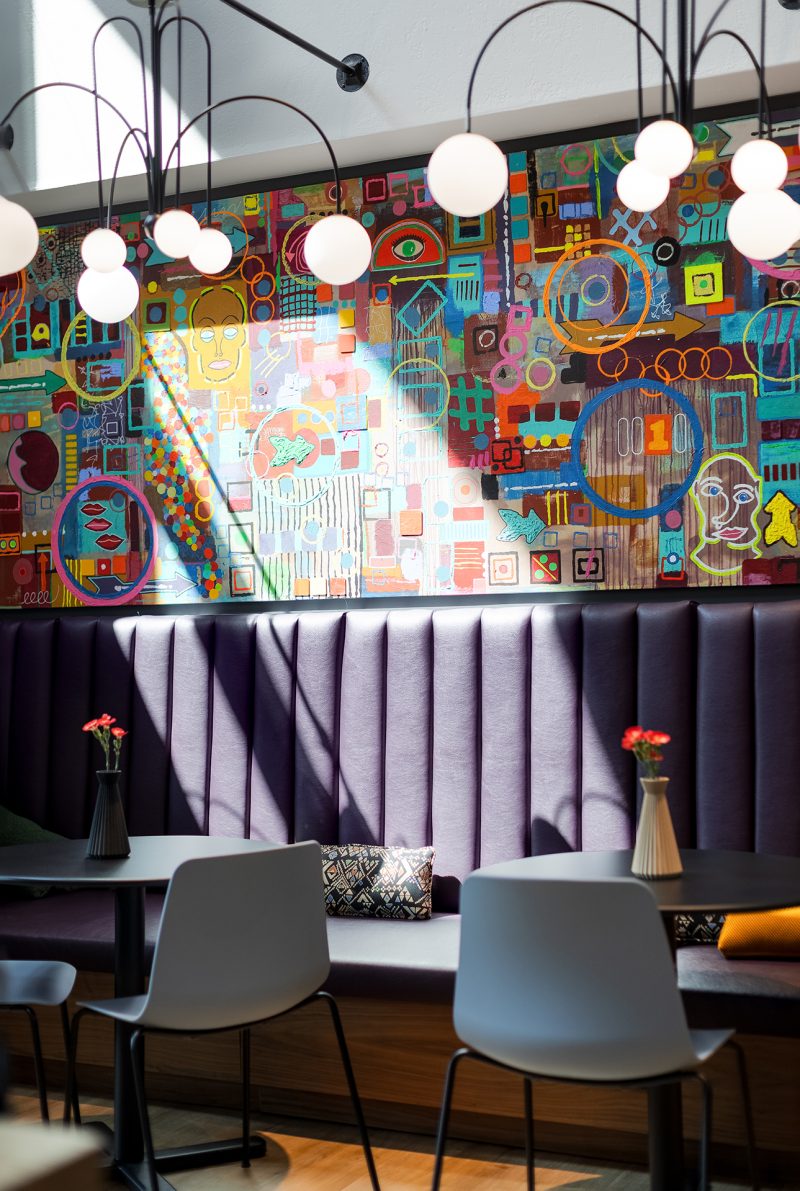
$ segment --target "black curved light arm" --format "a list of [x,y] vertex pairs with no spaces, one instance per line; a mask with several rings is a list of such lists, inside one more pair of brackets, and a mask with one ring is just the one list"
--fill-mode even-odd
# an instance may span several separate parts
[[720,17],[729,4],[731,0],[720,0],[720,2],[715,10],[710,17],[704,29],[696,48],[694,52],[693,69],[699,55],[710,36]]
[[720,37],[730,37],[740,44],[750,59],[758,77],[759,83],[759,134],[766,128],[768,138],[772,138],[772,121],[770,101],[766,85],[765,75],[762,64],[758,60],[750,47],[741,35],[732,30],[726,29],[720,29],[713,32],[700,43],[695,54],[695,64],[704,51],[713,40]]
[[[145,168],[145,172],[149,177],[149,158],[139,141],[136,131],[117,107],[94,89],[81,84],[64,81],[55,81],[40,84],[24,92],[15,102],[0,122],[0,144],[9,149],[13,143],[13,130],[8,122],[22,103],[33,95],[41,91],[58,87],[63,87],[80,91],[94,97],[117,115],[124,125],[129,135],[133,136],[134,142],[139,149],[142,156]],[[104,222],[102,209],[100,215],[100,223]]]
[[[102,23],[96,31],[92,41],[92,60],[95,118],[96,150],[97,161],[99,221],[102,225],[104,202],[102,158],[99,107],[100,95],[98,89],[97,64],[97,43],[104,30],[112,24],[121,23],[130,27],[133,31],[137,44],[141,78],[145,144],[147,148],[147,159],[150,159],[150,138],[148,100],[144,45],[139,27],[131,18],[123,16],[112,16]],[[152,199],[152,188],[150,184],[150,168],[146,167],[148,178],[148,195]],[[121,146],[113,175],[115,179],[122,151]],[[123,141],[123,147],[131,135],[130,125],[128,132]]]
[[486,52],[496,37],[509,25],[520,17],[536,10],[564,3],[575,3],[607,12],[620,18],[637,31],[637,36],[645,39],[660,58],[672,91],[675,113],[679,108],[678,91],[674,77],[667,61],[665,51],[660,48],[655,40],[640,22],[601,0],[537,0],[537,2],[526,6],[502,21],[493,31],[481,47],[472,69],[468,86],[466,114],[466,131],[471,132],[472,116],[472,98],[477,71]]
[[[140,128],[133,128],[126,133],[120,145],[111,179],[109,185],[109,194],[107,210],[105,221],[105,226],[110,228],[113,209],[114,195],[118,172],[124,150],[129,140],[133,138],[139,143],[140,136],[146,139],[146,132]],[[147,175],[148,201],[152,207],[152,185],[149,171]]]
[[164,168],[165,173],[169,169],[170,163],[179,146],[180,140],[196,123],[210,113],[230,104],[246,101],[262,101],[276,104],[293,111],[304,118],[316,131],[325,145],[331,160],[336,192],[336,212],[341,214],[341,191],[339,167],[332,144],[318,123],[302,109],[287,101],[270,96],[258,94],[248,94],[239,96],[230,97],[217,101],[197,114],[182,128],[176,141],[170,149]]
[[[180,14],[170,18],[159,26],[159,54],[161,40],[168,26],[174,23],[178,25],[179,44],[178,49],[178,84],[177,107],[179,121],[182,112],[181,97],[181,83],[182,57],[180,37],[182,23],[187,23],[195,27],[205,43],[206,57],[206,149],[207,153],[206,170],[206,198],[207,218],[210,222],[211,188],[212,116],[212,57],[210,40],[206,32],[194,18],[184,16]],[[180,148],[179,146],[176,171],[176,205],[180,205]],[[162,8],[172,0],[166,0]],[[166,178],[166,167],[162,176]]]

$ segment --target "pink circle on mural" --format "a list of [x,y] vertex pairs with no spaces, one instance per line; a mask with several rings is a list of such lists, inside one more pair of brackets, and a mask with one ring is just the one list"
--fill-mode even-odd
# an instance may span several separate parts
[[393,210],[394,214],[400,216],[406,213],[407,208],[407,204],[402,200],[396,200],[393,204]]
[[322,394],[328,399],[335,397],[336,393],[336,382],[330,379],[327,379],[322,383],[321,388]]
[[[90,606],[112,606],[130,602],[145,586],[153,570],[158,550],[158,531],[155,516],[145,497],[131,483],[116,476],[98,475],[82,481],[66,495],[55,512],[51,534],[51,550],[57,573],[65,587],[83,603]],[[62,521],[67,510],[79,494],[88,488],[105,484],[122,489],[138,504],[150,529],[151,541],[149,556],[138,580],[124,591],[121,597],[95,597],[79,586],[61,559],[59,539]]]
[[666,512],[664,517],[665,523],[669,529],[674,529],[680,527],[682,520],[681,513],[675,509],[671,509]]
[[142,259],[148,256],[150,250],[149,249],[148,244],[144,243],[139,245],[137,251],[137,255]]
[[356,393],[360,394],[368,392],[371,384],[371,377],[369,371],[363,368],[357,368],[355,371],[355,377]]

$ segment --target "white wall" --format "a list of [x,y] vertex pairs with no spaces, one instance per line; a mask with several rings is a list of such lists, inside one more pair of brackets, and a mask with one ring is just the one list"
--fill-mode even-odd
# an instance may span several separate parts
[[[210,33],[214,55],[214,98],[249,91],[271,93],[307,109],[326,129],[344,166],[430,151],[444,134],[462,128],[467,79],[480,44],[496,23],[522,6],[519,0],[408,0],[401,6],[378,0],[344,3],[327,0],[248,0],[251,5],[336,55],[362,51],[371,63],[371,80],[359,94],[344,94],[336,85],[333,69],[257,27],[216,0],[183,0],[183,13],[196,17]],[[502,35],[487,54],[476,88],[476,129],[502,139],[627,119],[635,113],[635,44],[633,31],[609,15],[561,3],[524,17]],[[35,191],[25,201],[37,213],[54,213],[94,204],[97,171],[91,98],[74,92],[50,90],[30,101],[13,120],[17,137],[12,154],[0,154],[0,192],[10,196]],[[24,87],[58,78],[91,85],[91,38],[100,21],[113,14],[129,15],[145,29],[147,13],[124,0],[5,0],[0,6],[0,106],[4,113]],[[215,185],[273,177],[325,167],[327,157],[313,130],[290,113],[266,104],[238,106],[214,118]],[[711,46],[702,65],[698,104],[754,97],[755,77],[741,49],[729,40]],[[138,118],[138,70],[129,35],[112,26],[101,44],[100,89],[132,118]],[[776,94],[800,88],[800,16],[769,0],[769,88]],[[730,0],[727,23],[758,45],[757,0]],[[119,199],[140,200],[143,191],[136,154],[129,150],[123,161]],[[183,110],[192,114],[202,103],[202,80],[187,44],[188,80]],[[119,126],[112,117],[104,120],[104,172],[111,170],[119,141]],[[644,69],[650,110],[656,111],[659,73],[652,54]],[[641,0],[644,17],[655,33],[660,23],[661,0]],[[167,71],[167,120],[175,128],[174,73]],[[204,151],[202,137],[186,138],[186,160],[201,161]],[[707,18],[719,0],[698,0],[701,20]],[[618,0],[619,5],[632,14],[635,0]],[[187,181],[202,186],[202,175],[194,170]]]

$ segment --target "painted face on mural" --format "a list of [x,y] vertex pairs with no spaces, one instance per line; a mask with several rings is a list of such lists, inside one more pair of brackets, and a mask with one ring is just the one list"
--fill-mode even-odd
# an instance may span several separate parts
[[[699,543],[692,555],[693,560],[702,568],[717,573],[724,573],[741,568],[741,559],[731,555],[731,551],[750,551],[756,556],[761,555],[757,547],[761,534],[757,519],[761,503],[761,479],[746,459],[734,453],[723,453],[712,457],[703,465],[692,486],[692,496],[699,515]],[[709,552],[711,547],[724,547],[723,551]]]
[[191,346],[197,355],[199,369],[204,378],[214,385],[220,385],[232,379],[239,369],[246,340],[243,303],[237,292],[228,286],[218,286],[205,289],[191,308],[190,319],[192,329]]

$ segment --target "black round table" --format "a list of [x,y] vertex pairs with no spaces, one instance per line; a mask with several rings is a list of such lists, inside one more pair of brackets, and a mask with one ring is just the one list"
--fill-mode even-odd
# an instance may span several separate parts
[[[129,858],[112,860],[89,859],[86,855],[87,840],[62,840],[0,848],[0,884],[29,884],[112,889],[115,894],[115,996],[133,996],[146,992],[144,888],[165,887],[180,864],[189,859],[234,855],[275,846],[261,841],[199,836],[146,836],[130,838],[131,852]],[[150,1191],[143,1159],[143,1142],[136,1108],[130,1047],[131,1027],[115,1022],[114,1130],[113,1145],[114,1168],[129,1187],[142,1191]],[[235,1139],[228,1142],[213,1142],[157,1152],[157,1166],[160,1172],[215,1164],[241,1157],[241,1140]],[[255,1136],[251,1140],[251,1156],[261,1156],[265,1151],[264,1139]],[[172,1187],[159,1175],[160,1191]]]
[[[800,858],[734,851],[681,849],[684,872],[675,878],[641,880],[652,893],[660,910],[673,954],[675,950],[674,916],[678,913],[712,911],[730,912],[774,909],[800,904]],[[680,1084],[649,1089],[649,1143],[651,1191],[676,1191],[688,1185],[683,1158],[682,1100]],[[569,852],[517,859],[482,868],[480,872],[499,876],[570,880],[598,880],[631,876],[632,850],[590,852]]]

